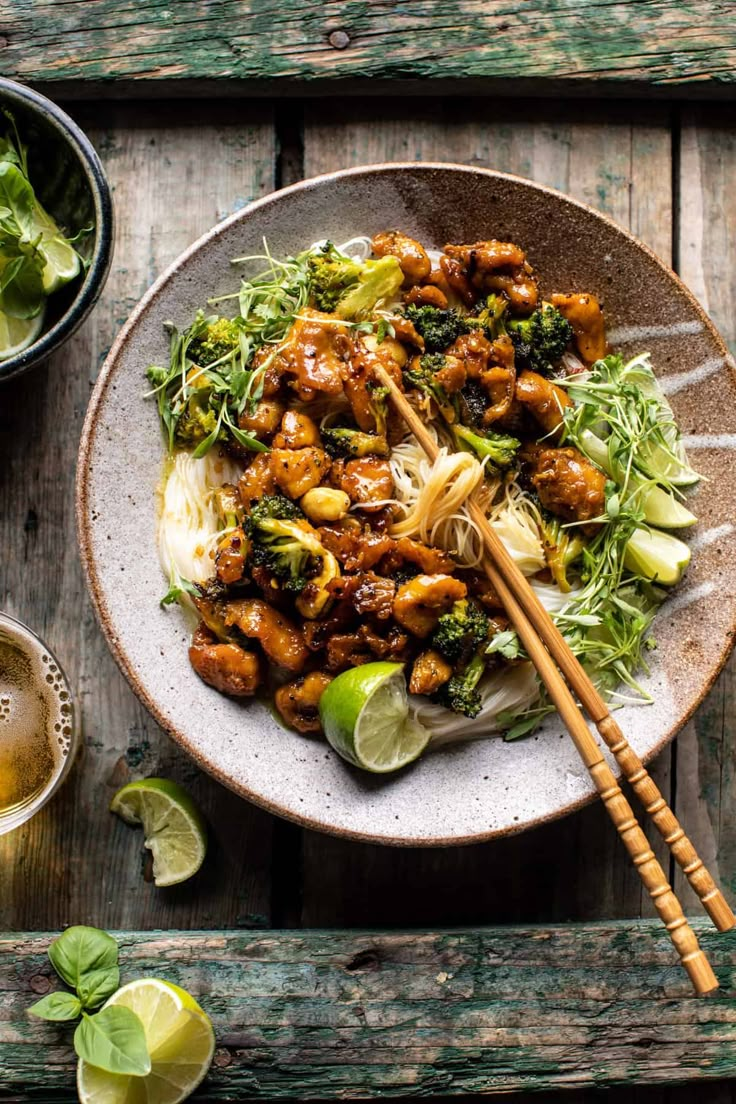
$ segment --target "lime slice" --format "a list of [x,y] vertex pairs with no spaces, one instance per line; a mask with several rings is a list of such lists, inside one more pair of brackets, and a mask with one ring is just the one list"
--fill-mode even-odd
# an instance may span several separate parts
[[189,795],[178,784],[164,779],[151,778],[126,785],[115,794],[109,809],[130,825],[135,826],[143,825],[146,847],[152,851],[154,880],[157,886],[170,886],[186,880],[198,871],[205,857],[207,842],[206,826],[200,813]]
[[[648,484],[632,475],[628,485],[631,491],[631,497],[637,496],[636,503],[643,510],[645,521],[660,528],[683,528],[693,526],[698,519],[669,492],[653,484]],[[581,442],[586,453],[594,462],[614,480],[620,482],[621,473],[613,470],[606,443],[588,430],[584,430],[581,435]]]
[[178,986],[158,979],[140,979],[123,986],[109,999],[105,1006],[118,1005],[131,1009],[142,1021],[151,1060],[151,1072],[144,1077],[108,1073],[80,1059],[77,1070],[77,1089],[81,1104],[178,1104],[189,1096],[203,1080],[211,1064],[215,1047],[215,1035],[210,1020],[194,999]]
[[46,262],[42,274],[42,279],[44,291],[48,295],[54,292],[72,280],[80,273],[81,263],[79,256],[73,246],[57,232],[57,236],[42,239],[38,247]]
[[33,207],[31,222],[32,226],[29,236],[32,241],[41,236],[38,248],[46,263],[42,275],[44,293],[49,295],[76,277],[79,273],[81,266],[79,255],[62,233],[54,219],[46,212],[37,200]]
[[625,549],[624,564],[627,569],[662,585],[673,586],[679,582],[691,558],[691,551],[687,545],[670,534],[653,529],[649,530],[640,528],[635,530]]
[[388,773],[399,769],[414,761],[426,748],[430,738],[429,731],[408,717],[408,702],[402,664],[377,662],[350,669],[337,676],[322,694],[319,705],[321,722],[329,743],[341,756],[354,765],[375,773]]
[[14,318],[0,311],[0,361],[8,359],[30,346],[40,334],[43,323],[44,313],[43,309],[35,317],[27,319]]

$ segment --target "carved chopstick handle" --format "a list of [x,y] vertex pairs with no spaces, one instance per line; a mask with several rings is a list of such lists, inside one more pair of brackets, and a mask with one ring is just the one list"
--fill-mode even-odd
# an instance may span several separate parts
[[598,730],[616,759],[624,774],[685,874],[691,886],[719,931],[727,931],[736,925],[736,917],[722,893],[714,881],[656,784],[628,742],[621,729],[612,717],[609,715],[596,722]]

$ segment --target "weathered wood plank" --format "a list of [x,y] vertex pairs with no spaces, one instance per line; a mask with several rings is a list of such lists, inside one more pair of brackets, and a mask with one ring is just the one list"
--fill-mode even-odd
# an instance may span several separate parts
[[[736,167],[736,123],[724,111],[708,115],[687,110],[682,121],[680,148],[680,168],[679,265],[681,274],[708,311],[733,351],[736,347],[736,200],[732,184]],[[732,659],[711,694],[678,740],[677,777],[677,801],[692,826],[695,843],[715,874],[720,875],[721,885],[732,904],[736,899],[736,807],[734,745],[734,704],[736,700],[736,660]],[[690,907],[698,907],[691,890],[680,873],[676,888]]]
[[[431,100],[421,104],[377,101],[331,108],[327,116],[320,101],[307,107],[304,132],[304,171],[307,176],[346,165],[389,160],[445,160],[512,171],[558,188],[596,206],[644,238],[666,260],[670,260],[672,231],[671,138],[667,111],[638,112],[639,122],[633,127],[626,109],[505,105],[501,123],[496,109],[477,102]],[[303,857],[304,880],[302,920],[305,925],[401,925],[541,921],[655,914],[604,811],[597,804],[561,822],[520,836],[477,847],[399,853],[305,833]],[[669,748],[652,768],[662,792],[671,798]],[[653,846],[668,870],[670,856],[656,832],[650,832]]]
[[[81,707],[85,752],[63,792],[26,826],[0,839],[0,925],[12,928],[48,928],[75,922],[142,928],[180,926],[263,926],[269,923],[271,818],[241,801],[199,771],[152,722],[119,674],[91,612],[78,561],[74,529],[73,480],[79,433],[91,387],[104,354],[125,317],[152,279],[192,240],[231,210],[273,187],[274,137],[269,110],[226,105],[213,123],[211,111],[191,107],[184,125],[176,113],[150,108],[139,126],[130,110],[119,108],[84,120],[103,158],[114,190],[117,219],[116,255],[104,296],[81,331],[47,366],[3,387],[0,410],[0,607],[30,623],[59,654]],[[106,811],[116,787],[150,773],[174,777],[191,788],[211,824],[210,856],[201,873],[189,886],[163,891],[143,882],[140,838]]]
[[141,94],[143,84],[171,92],[191,81],[206,82],[207,91],[228,91],[245,80],[259,90],[289,95],[314,86],[326,90],[348,80],[354,88],[372,91],[370,82],[391,80],[422,95],[428,78],[483,92],[555,91],[578,94],[594,85],[617,93],[662,91],[711,96],[731,94],[736,66],[736,6],[729,0],[702,5],[661,0],[583,0],[574,6],[563,0],[471,0],[427,4],[412,0],[366,4],[299,0],[286,6],[271,0],[222,0],[214,5],[193,0],[136,2],[111,0],[5,0],[0,14],[4,74],[34,83],[49,84],[69,95],[87,95],[85,85],[92,84],[112,94]]
[[[562,1088],[706,1081],[736,1075],[736,942],[700,924],[701,939],[716,968],[723,989],[713,999],[696,1000],[657,921],[632,924],[581,925],[558,928],[499,928],[468,932],[410,933],[321,932],[243,933],[120,933],[122,979],[161,974],[191,990],[212,1017],[219,1042],[213,1070],[197,1096],[202,1101],[258,1097],[312,1099],[553,1090]],[[50,937],[42,934],[0,935],[0,1099],[60,1101],[73,1099],[69,1028],[29,1021],[25,1009],[41,993],[58,984],[44,953]]]

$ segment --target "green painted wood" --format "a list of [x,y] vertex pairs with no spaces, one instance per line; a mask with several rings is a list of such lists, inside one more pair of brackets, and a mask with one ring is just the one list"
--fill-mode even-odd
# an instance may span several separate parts
[[376,79],[420,83],[430,78],[488,91],[551,88],[575,93],[596,84],[618,91],[728,95],[733,91],[736,68],[736,6],[732,1],[672,4],[669,0],[583,0],[574,5],[565,0],[449,0],[440,4],[406,0],[391,4],[335,0],[297,0],[285,6],[276,0],[222,0],[214,5],[196,0],[151,0],[145,4],[113,0],[4,0],[1,22],[3,74],[33,83],[59,85],[69,94],[84,95],[87,82],[123,91],[151,94],[148,85],[173,89],[193,80],[224,89],[236,82],[245,81],[287,94],[307,85],[333,86],[339,80],[367,90]]
[[[218,1045],[212,1071],[197,1097],[200,1102],[217,1100],[449,1095],[706,1081],[736,1076],[736,939],[714,933],[704,921],[695,926],[722,984],[717,996],[697,1000],[658,921],[548,927],[489,928],[473,931],[371,933],[349,931],[120,933],[122,981],[145,975],[166,977],[189,989],[213,1018]],[[25,1008],[58,983],[44,954],[51,935],[25,933],[0,935],[0,1099],[64,1101],[74,1099],[70,1028],[29,1020]]]

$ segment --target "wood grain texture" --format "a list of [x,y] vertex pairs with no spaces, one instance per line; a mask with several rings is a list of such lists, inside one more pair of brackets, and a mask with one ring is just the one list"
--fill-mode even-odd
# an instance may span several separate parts
[[[422,104],[377,101],[325,110],[320,101],[307,107],[304,132],[304,172],[306,176],[347,165],[389,160],[450,160],[517,173],[566,191],[600,209],[647,241],[666,260],[670,260],[672,227],[671,144],[668,111],[634,112],[626,107],[543,108],[538,105],[504,106],[504,122],[497,121],[497,110],[476,102],[431,100]],[[543,922],[653,914],[653,908],[603,810],[598,803],[558,823],[516,837],[474,847],[394,854],[376,846],[351,844],[304,833],[303,921],[304,925],[426,924],[430,915],[434,923]],[[668,748],[651,767],[659,788],[671,803],[670,752]],[[646,829],[659,861],[669,870],[669,853],[656,832]]]
[[[732,114],[687,111],[683,117],[680,138],[680,175],[679,264],[681,276],[699,298],[731,348],[736,351],[736,198],[732,187],[736,166],[736,130]],[[724,891],[732,904],[736,899],[736,762],[734,755],[734,704],[736,700],[736,660],[733,656],[707,700],[678,739],[677,802],[697,829],[703,858],[720,877]],[[692,901],[689,887],[678,880],[677,889],[687,905]],[[724,555],[734,555],[734,534],[724,539]]]
[[[243,802],[198,771],[145,713],[117,670],[94,619],[79,567],[74,528],[73,487],[76,451],[87,400],[99,366],[118,328],[149,283],[180,251],[218,219],[273,186],[274,138],[269,111],[244,108],[217,113],[191,108],[186,126],[177,115],[151,108],[136,126],[128,109],[82,118],[103,158],[113,189],[117,218],[116,255],[104,295],[84,327],[47,366],[3,387],[0,403],[0,606],[41,633],[58,654],[81,706],[84,753],[60,795],[26,826],[0,839],[0,925],[13,928],[47,928],[79,922],[140,928],[180,926],[265,926],[270,920],[271,818]],[[131,779],[158,774],[176,778],[191,789],[211,824],[210,856],[200,875],[187,886],[161,891],[143,881],[142,838],[106,811],[114,790]]]
[[584,91],[593,85],[625,93],[630,91],[722,95],[733,89],[736,60],[736,7],[732,0],[712,0],[708,5],[651,0],[584,0],[574,6],[562,0],[466,0],[427,4],[414,0],[359,2],[300,0],[285,6],[273,0],[221,0],[216,5],[193,0],[139,2],[108,0],[2,0],[3,74],[36,84],[52,84],[70,94],[85,95],[85,84],[99,85],[115,95],[134,93],[142,81],[168,92],[192,82],[205,82],[208,91],[227,91],[243,81],[270,93],[287,94],[316,85],[327,91],[341,81],[370,91],[370,82],[391,80],[421,91],[427,77],[487,92],[530,90]]
[[[570,926],[563,928],[501,928],[439,933],[292,932],[270,933],[120,933],[122,981],[149,974],[175,981],[193,993],[213,1019],[218,1045],[212,1071],[197,1095],[197,1100],[416,1096],[551,1090],[567,1086],[596,1087],[691,1082],[691,1092],[698,1093],[703,1082],[736,1074],[736,943],[700,924],[699,933],[720,977],[722,993],[704,1002],[690,996],[688,980],[676,966],[668,939],[655,922],[633,924]],[[25,1010],[38,994],[58,985],[45,954],[49,935],[0,935],[0,1099],[35,1100],[42,1085],[44,1101],[73,1100],[70,1028],[29,1020]]]

